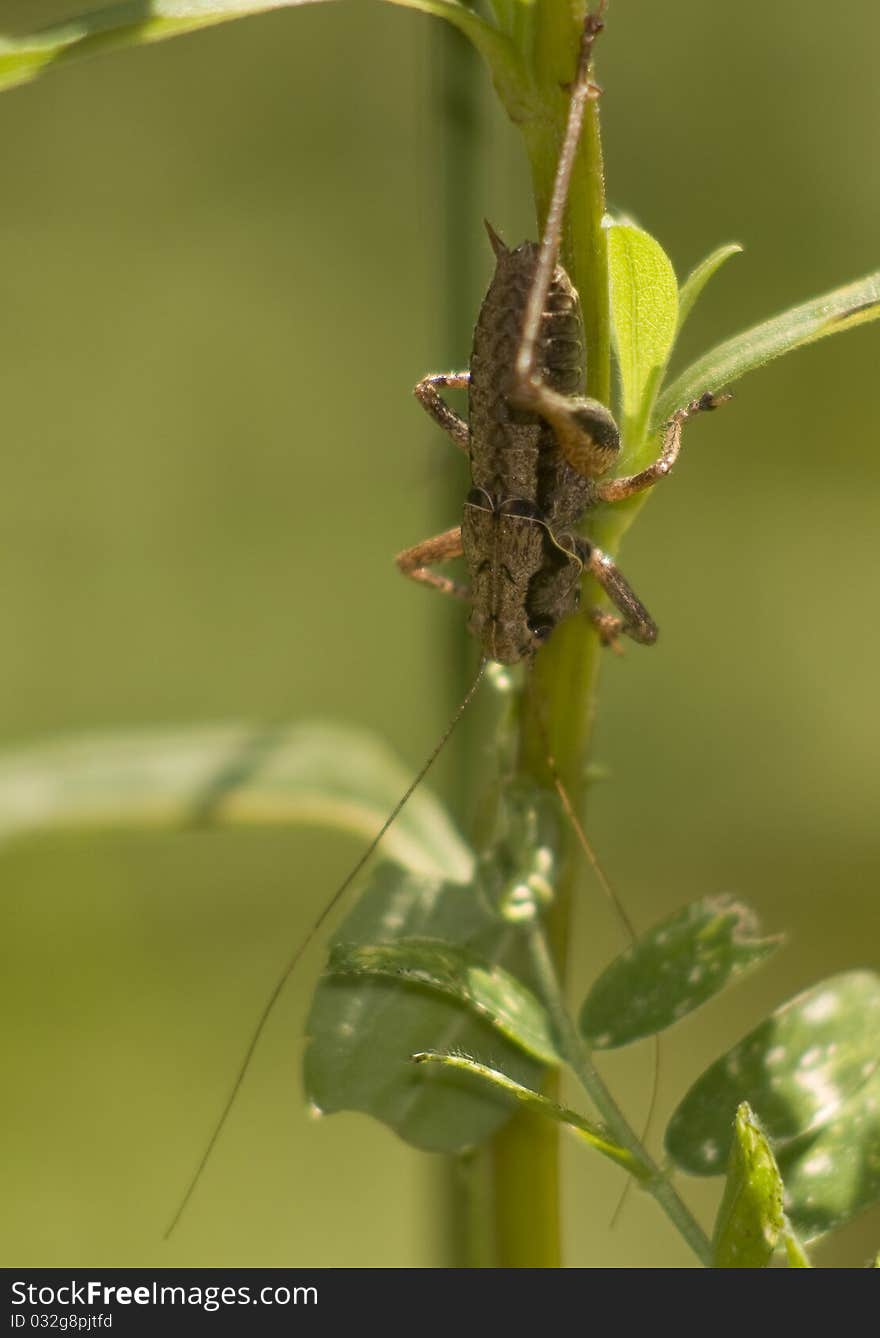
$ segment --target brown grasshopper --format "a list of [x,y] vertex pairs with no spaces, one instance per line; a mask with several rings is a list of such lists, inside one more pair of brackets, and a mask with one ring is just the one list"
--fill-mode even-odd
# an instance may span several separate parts
[[[166,1235],[174,1229],[193,1193],[232,1108],[265,1025],[285,985],[314,936],[355,879],[430,768],[478,688],[487,660],[508,664],[531,659],[559,622],[577,610],[582,573],[593,574],[618,611],[589,611],[605,643],[623,633],[646,645],[656,640],[657,626],[610,558],[573,529],[598,502],[616,502],[651,487],[672,468],[679,453],[683,422],[695,411],[716,406],[710,394],[676,412],[666,426],[659,459],[639,473],[602,482],[618,456],[621,437],[607,407],[583,395],[585,371],[583,323],[578,295],[564,269],[557,264],[563,215],[586,102],[600,93],[589,77],[593,43],[603,26],[600,12],[587,15],[566,128],[542,241],[509,250],[489,226],[497,266],[478,316],[469,371],[428,376],[418,383],[414,393],[427,411],[469,457],[472,481],[461,525],[400,553],[395,560],[403,574],[471,603],[470,626],[483,648],[476,678],[437,745],[349,874],[327,903],[292,956],[265,1005],[216,1126]],[[468,588],[432,570],[435,564],[464,556],[471,576]],[[468,389],[469,417],[466,423],[441,397],[442,389]],[[562,801],[601,880],[608,885],[558,779]]]
[[[695,411],[716,407],[711,394],[677,411],[666,425],[659,459],[637,474],[600,481],[615,464],[621,439],[609,409],[583,394],[585,371],[583,323],[578,295],[564,269],[557,262],[563,217],[585,106],[599,91],[589,78],[593,42],[603,26],[600,15],[588,15],[550,207],[541,245],[527,242],[510,251],[487,223],[497,266],[478,316],[469,371],[426,376],[414,389],[419,402],[470,459],[472,486],[466,498],[462,524],[397,554],[397,565],[405,575],[471,603],[470,629],[480,641],[485,659],[511,664],[531,657],[559,623],[578,608],[582,573],[593,575],[618,611],[617,615],[594,609],[589,614],[604,642],[613,642],[621,632],[646,645],[655,641],[658,628],[611,558],[572,529],[599,502],[617,502],[649,488],[672,469],[679,452],[683,422]],[[435,564],[463,556],[469,569],[469,588],[431,570]],[[455,413],[440,395],[442,389],[468,390],[468,422]]]

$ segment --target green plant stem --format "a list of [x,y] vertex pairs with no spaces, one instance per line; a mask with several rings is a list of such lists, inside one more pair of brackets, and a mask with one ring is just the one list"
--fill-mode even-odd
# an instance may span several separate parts
[[[548,764],[548,744],[558,773],[576,809],[582,808],[600,658],[599,641],[585,619],[573,618],[560,626],[534,663],[531,681],[519,704],[517,769],[519,777],[552,789],[553,777]],[[560,1266],[558,1131],[531,1115],[518,1112],[494,1141],[496,1228],[499,1267]],[[606,244],[601,224],[605,209],[603,166],[597,102],[588,104],[572,181],[561,256],[579,291],[584,314],[588,393],[607,403],[611,387],[609,289]],[[566,86],[573,76],[581,29],[568,0],[547,0],[534,10],[534,75],[545,114],[521,126],[530,162],[539,228],[543,223],[552,188],[568,106]],[[556,900],[548,917],[547,930],[556,970],[564,977],[572,896],[578,873],[578,849],[574,832],[565,827]],[[552,1075],[543,1090],[556,1097],[558,1081]],[[584,590],[585,601],[595,597],[596,591]]]
[[529,943],[533,965],[556,1030],[558,1043],[571,1069],[591,1099],[613,1139],[629,1151],[646,1173],[639,1183],[652,1195],[703,1264],[708,1267],[712,1262],[712,1248],[708,1238],[672,1185],[644,1148],[594,1065],[590,1049],[577,1030],[566,1007],[553,955],[541,922],[535,919],[529,929]]

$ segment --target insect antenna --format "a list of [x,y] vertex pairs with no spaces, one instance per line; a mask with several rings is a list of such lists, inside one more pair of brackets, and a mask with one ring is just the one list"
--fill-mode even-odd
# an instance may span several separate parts
[[376,834],[319,914],[289,960],[268,998],[255,1025],[226,1100],[190,1181],[164,1234],[166,1240],[170,1237],[181,1219],[202,1177],[238,1096],[267,1023],[286,985],[303,955],[322,926],[370,858],[440,754],[476,693],[483,677],[487,661],[482,659],[472,683],[431,753],[384,821]]

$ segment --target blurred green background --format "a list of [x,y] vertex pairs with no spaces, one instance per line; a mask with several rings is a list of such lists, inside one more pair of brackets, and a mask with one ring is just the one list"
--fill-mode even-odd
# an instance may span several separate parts
[[[330,717],[372,727],[415,768],[449,713],[449,631],[461,613],[396,576],[393,552],[455,522],[464,466],[408,393],[420,374],[468,361],[467,331],[450,352],[446,323],[435,20],[377,4],[344,3],[283,12],[67,68],[0,97],[4,484],[0,492],[0,737],[6,745],[84,728],[237,719]],[[3,851],[4,1265],[422,1265],[437,1260],[437,1168],[361,1117],[309,1118],[297,1076],[306,1003],[322,957],[317,946],[279,1008],[204,1183],[172,1242],[160,1240],[275,973],[359,848],[335,835],[253,832],[34,839]],[[662,1114],[711,1058],[784,997],[832,970],[877,962],[877,431],[878,328],[869,327],[802,351],[743,382],[730,409],[689,429],[684,461],[630,534],[622,564],[663,628],[659,646],[606,664],[596,754],[613,775],[594,795],[589,828],[636,923],[644,926],[689,898],[721,890],[744,894],[791,943],[777,961],[670,1034],[663,1047]],[[753,8],[614,0],[600,59],[609,197],[662,240],[682,275],[719,241],[747,246],[714,282],[688,330],[687,355],[762,317],[877,267],[880,9],[796,0]],[[635,1195],[615,1233],[606,1231],[621,1177],[577,1146],[564,1149],[570,1264],[689,1264],[690,1257],[652,1206]],[[478,297],[489,268],[483,214],[512,241],[532,234],[520,148],[488,98],[476,189],[467,197]],[[622,945],[586,876],[576,966],[586,980]],[[822,1249],[820,1263],[862,1263],[880,1242],[880,1214],[872,1212]],[[647,1057],[635,1052],[606,1065],[636,1118],[646,1101]],[[0,32],[77,8],[6,0]],[[685,1190],[708,1217],[718,1185],[696,1182]]]

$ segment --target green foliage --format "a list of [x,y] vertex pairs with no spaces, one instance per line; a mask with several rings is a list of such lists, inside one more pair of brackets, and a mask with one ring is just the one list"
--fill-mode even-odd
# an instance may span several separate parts
[[737,1109],[727,1179],[716,1222],[713,1243],[713,1266],[724,1268],[762,1268],[769,1264],[785,1224],[783,1209],[783,1183],[768,1140],[747,1103],[743,1101]]
[[[0,842],[42,832],[119,828],[179,829],[214,826],[310,824],[331,826],[363,838],[372,837],[412,777],[381,741],[361,730],[325,723],[292,725],[229,724],[83,735],[0,753]],[[414,872],[464,883],[473,875],[473,858],[442,806],[421,786],[389,833],[383,847],[386,856]]]
[[715,391],[733,383],[747,373],[784,354],[822,338],[880,318],[880,270],[854,282],[797,306],[730,339],[710,351],[685,370],[660,396],[653,417],[654,427],[659,427],[675,409],[708,391]]
[[385,978],[409,985],[422,986],[454,999],[478,1016],[485,1019],[503,1035],[527,1054],[545,1064],[558,1064],[560,1059],[554,1044],[546,1011],[531,991],[508,972],[475,956],[465,948],[430,939],[404,938],[396,942],[354,946],[341,942],[331,951],[326,971],[328,976]]
[[705,897],[657,925],[623,953],[594,983],[581,1010],[580,1027],[587,1040],[598,1048],[613,1048],[652,1035],[677,1022],[776,950],[782,940],[756,938],[757,918],[749,907],[729,896]]
[[730,1142],[730,1112],[745,1099],[754,1110],[777,1149],[829,1124],[839,1116],[850,1099],[861,1089],[880,1064],[877,1039],[880,1022],[880,977],[869,971],[851,971],[822,981],[785,1003],[716,1062],[693,1085],[673,1115],[666,1133],[666,1151],[682,1169],[696,1175],[718,1175],[726,1163]]
[[581,1138],[589,1146],[628,1171],[639,1179],[645,1179],[644,1170],[630,1152],[613,1142],[601,1126],[587,1120],[575,1111],[559,1105],[541,1094],[523,1086],[502,1073],[462,1055],[443,1053],[425,1052],[412,1056],[420,1064],[437,1064],[448,1070],[466,1073],[489,1085],[493,1090],[512,1098],[523,1107],[539,1117],[559,1123]]
[[620,410],[623,423],[624,443],[640,443],[659,383],[673,346],[678,328],[679,302],[678,286],[672,264],[660,245],[647,233],[632,224],[611,222],[607,228],[613,340],[621,384]]
[[30,34],[12,37],[0,35],[0,91],[28,81],[49,70],[105,51],[151,43],[231,20],[282,8],[320,2],[316,0],[127,0],[91,10],[58,24],[37,28]]
[[847,1099],[842,1102],[835,1117],[815,1132],[779,1150],[779,1160],[786,1184],[788,1213],[794,1226],[808,1240],[816,1238],[847,1222],[880,1199],[880,1074],[876,1069],[872,1076]]
[[[335,937],[343,965],[356,960],[358,971],[327,974],[318,986],[307,1025],[309,1041],[304,1063],[305,1085],[310,1101],[325,1113],[354,1108],[379,1118],[414,1146],[435,1151],[457,1151],[485,1140],[509,1116],[509,1102],[463,1078],[413,1066],[411,1056],[436,1046],[439,1038],[444,1045],[501,1067],[512,1079],[528,1087],[539,1084],[544,1065],[504,1038],[512,1010],[485,1022],[490,992],[481,980],[479,1011],[470,1009],[472,995],[463,1003],[450,991],[448,973],[436,990],[423,967],[425,941],[433,939],[459,949],[464,957],[477,953],[484,962],[498,963],[516,948],[516,932],[483,909],[467,889],[381,866]],[[383,949],[402,940],[418,941],[406,964],[389,978]],[[519,989],[517,1003],[526,995]]]

